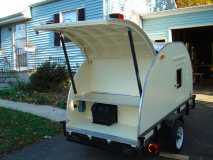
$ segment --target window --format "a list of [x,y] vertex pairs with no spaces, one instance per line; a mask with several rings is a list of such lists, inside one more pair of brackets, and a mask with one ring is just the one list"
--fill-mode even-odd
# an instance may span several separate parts
[[16,39],[21,39],[26,37],[26,28],[25,24],[19,24],[17,25],[16,26],[16,30],[15,35]]
[[176,72],[176,79],[177,83],[176,81],[176,87],[179,88],[182,86],[182,69],[178,69]]
[[[64,23],[73,22],[77,22],[77,11],[68,11],[70,12],[66,12],[62,13],[62,22]],[[71,40],[65,37],[64,38],[65,43],[71,42]]]
[[64,23],[69,22],[76,22],[77,20],[77,12],[75,11],[69,11],[71,12],[66,12],[62,13],[63,21]]
[[17,26],[16,24],[15,33],[15,40],[16,44],[15,44],[17,48],[25,48],[26,44],[26,25],[24,24],[18,24]]
[[159,39],[154,41],[157,43],[165,43],[167,41],[164,39]]
[[22,23],[24,24],[17,24],[15,27],[15,58],[16,62],[15,62],[17,69],[20,69],[22,67],[27,67],[27,52],[25,52],[26,44],[27,44],[26,31],[26,24]]
[[[60,14],[55,14],[54,17],[54,22],[57,23],[61,23],[59,22],[66,23],[71,22],[84,21],[85,19],[85,9],[83,8],[80,9],[72,11],[63,12]],[[54,46],[60,46],[60,38],[58,33],[55,33],[54,40]],[[65,37],[65,42],[70,42],[70,40]]]
[[[59,33],[55,32],[54,35],[54,46],[60,46],[60,37]],[[54,14],[53,19],[54,23],[60,23],[60,14]]]
[[164,39],[157,39],[159,40],[154,40],[153,45],[155,49],[157,54],[160,52],[160,51],[165,45],[166,40]]
[[84,21],[85,19],[85,15],[86,17],[85,12],[85,8],[80,8],[82,9],[78,9],[78,21]]

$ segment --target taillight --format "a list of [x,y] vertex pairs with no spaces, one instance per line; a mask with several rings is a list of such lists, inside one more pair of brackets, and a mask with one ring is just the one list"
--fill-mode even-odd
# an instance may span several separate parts
[[156,155],[159,154],[160,150],[160,148],[159,144],[155,143],[152,143],[148,144],[148,149],[149,153]]

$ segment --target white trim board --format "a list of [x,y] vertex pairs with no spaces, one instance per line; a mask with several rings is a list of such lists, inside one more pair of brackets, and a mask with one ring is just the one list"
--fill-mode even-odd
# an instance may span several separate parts
[[182,8],[168,10],[156,12],[146,14],[142,15],[143,19],[150,19],[162,17],[176,15],[184,14],[189,13],[193,13],[205,11],[213,10],[213,5],[200,5],[202,6],[197,6]]
[[213,23],[208,23],[202,24],[198,23],[200,24],[186,25],[182,25],[169,27],[169,30],[180,29],[194,28],[200,27],[204,27],[213,26]]
[[103,18],[105,21],[109,13],[109,1],[107,0],[103,0]]
[[171,42],[172,42],[172,30],[183,29],[195,28],[200,27],[204,27],[213,26],[213,23],[207,23],[205,24],[201,24],[187,25],[182,25],[174,27],[169,27],[168,32],[168,41]]

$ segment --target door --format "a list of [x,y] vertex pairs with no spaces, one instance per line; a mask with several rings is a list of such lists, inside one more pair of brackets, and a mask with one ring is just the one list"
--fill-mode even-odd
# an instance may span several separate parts
[[25,50],[27,41],[26,38],[26,25],[24,24],[17,24],[15,27],[14,41],[15,49],[14,47],[15,54],[14,58],[16,71],[17,70],[22,70],[27,68],[27,52]]

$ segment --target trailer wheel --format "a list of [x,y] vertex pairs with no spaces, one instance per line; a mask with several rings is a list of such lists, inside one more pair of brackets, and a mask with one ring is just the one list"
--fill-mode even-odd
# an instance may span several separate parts
[[183,123],[181,121],[177,120],[171,129],[170,134],[170,144],[169,148],[170,148],[172,152],[179,153],[181,150],[183,146],[184,140],[184,130]]

